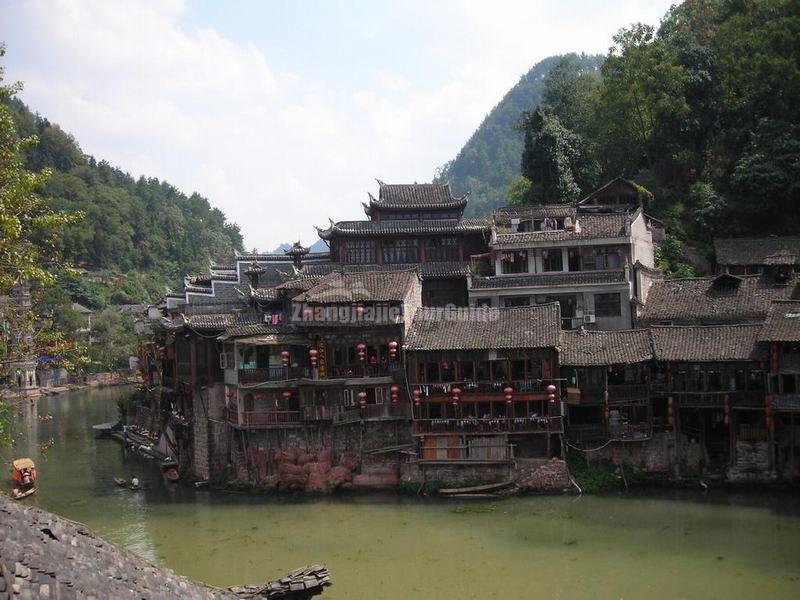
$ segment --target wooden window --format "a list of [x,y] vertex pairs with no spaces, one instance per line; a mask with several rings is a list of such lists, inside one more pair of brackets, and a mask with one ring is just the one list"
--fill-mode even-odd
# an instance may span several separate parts
[[501,267],[502,274],[523,273],[528,272],[528,256],[527,251],[517,251],[503,252],[500,257]]
[[375,240],[350,240],[346,242],[347,260],[347,264],[369,264],[375,262]]
[[459,256],[458,249],[458,242],[457,238],[428,238],[425,242],[425,259],[427,262],[438,261],[453,261],[458,260]]
[[414,239],[397,239],[384,242],[383,249],[383,260],[385,264],[414,263],[419,262],[418,244],[418,240]]

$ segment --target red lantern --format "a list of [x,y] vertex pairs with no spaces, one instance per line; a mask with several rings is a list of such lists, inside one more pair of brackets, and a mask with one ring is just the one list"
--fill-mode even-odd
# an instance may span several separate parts
[[549,393],[548,398],[550,404],[555,404],[556,397],[555,394],[550,394]]
[[363,343],[359,343],[356,347],[356,348],[358,355],[359,360],[364,361],[366,358],[366,345]]
[[390,388],[390,398],[392,403],[395,404],[397,403],[399,396],[400,387],[396,385],[392,385]]
[[460,399],[460,396],[462,392],[461,389],[456,387],[451,390],[452,398],[452,403],[455,407],[457,405]]
[[397,358],[396,357],[399,344],[395,341],[391,341],[388,343],[389,355],[391,359]]
[[367,403],[367,393],[363,391],[357,394],[358,402],[360,408],[363,409],[366,407]]
[[288,400],[291,398],[292,394],[292,392],[287,390],[285,391],[283,391],[282,394],[281,394],[284,399]]
[[290,355],[289,351],[285,350],[280,353],[280,354],[282,362],[284,367],[288,367],[289,365],[290,359]]
[[261,401],[265,398],[265,394],[261,393],[258,393],[254,394],[254,399],[257,401]]
[[356,313],[360,316],[364,314],[365,309],[363,306],[359,305],[356,308]]
[[309,350],[309,357],[311,364],[313,367],[317,366],[319,351],[313,348]]
[[505,401],[507,405],[511,405],[513,401],[513,395],[511,394],[506,394],[505,397]]
[[412,392],[414,406],[420,406],[421,404],[421,398],[422,392],[418,389],[414,389]]
[[555,385],[551,384],[547,386],[546,390],[548,394],[553,395],[557,392],[557,389]]
[[313,310],[309,308],[307,308],[303,310],[303,319],[307,321],[311,321],[313,318]]

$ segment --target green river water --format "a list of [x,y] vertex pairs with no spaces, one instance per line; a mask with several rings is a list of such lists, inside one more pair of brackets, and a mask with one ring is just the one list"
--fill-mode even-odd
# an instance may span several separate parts
[[[125,454],[117,441],[93,438],[90,425],[116,419],[116,398],[128,390],[116,388],[42,398],[26,418],[13,455],[31,454],[41,475],[38,494],[24,501],[84,523],[106,539],[186,576],[218,586],[267,581],[305,564],[322,563],[331,569],[333,584],[322,598],[354,600],[433,598],[439,600],[500,598],[507,599],[800,599],[800,495],[785,493],[660,492],[596,497],[528,497],[497,502],[465,503],[422,500],[392,495],[296,500],[205,491],[165,482],[155,464],[136,455]],[[113,476],[141,478],[146,489],[135,493],[113,485]],[[53,445],[42,455],[38,448],[52,438]],[[53,419],[40,421],[37,416],[51,414]]]

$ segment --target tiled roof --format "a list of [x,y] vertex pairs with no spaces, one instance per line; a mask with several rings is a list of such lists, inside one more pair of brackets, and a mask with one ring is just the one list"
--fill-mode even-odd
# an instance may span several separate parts
[[370,205],[376,207],[384,209],[406,209],[429,208],[443,209],[448,208],[463,208],[467,202],[466,196],[458,198],[453,197],[448,183],[442,184],[386,184],[379,181],[380,186],[378,200],[370,196]]
[[549,273],[514,275],[493,276],[489,277],[476,277],[472,279],[472,289],[487,289],[529,287],[547,287],[565,285],[582,285],[612,283],[625,283],[625,275],[624,270],[614,270],[612,271],[588,271],[564,273]]
[[714,239],[714,245],[717,265],[800,265],[800,237],[766,237],[760,238]]
[[301,291],[306,291],[314,287],[321,281],[322,277],[297,277],[288,280],[282,284],[278,285],[276,289],[280,290]]
[[572,366],[603,366],[617,364],[630,364],[650,361],[653,357],[653,350],[650,332],[644,329],[638,330],[604,331],[563,331],[561,335],[561,347],[559,359],[561,364]]
[[559,344],[560,326],[560,311],[557,303],[542,305],[508,308],[418,308],[406,337],[405,347],[409,350],[481,350],[555,347]]
[[[238,255],[234,258],[238,262],[253,262],[254,260],[258,262],[281,262],[291,266],[292,263],[291,258],[282,253],[276,254],[247,253]],[[304,262],[329,260],[330,256],[330,252],[309,252],[304,258]]]
[[239,316],[241,315],[225,314],[204,314],[184,317],[184,321],[186,325],[190,330],[198,332],[206,332],[221,331],[232,325],[245,325],[258,324],[259,322],[257,318],[251,315]]
[[256,289],[250,288],[250,294],[252,298],[259,302],[274,302],[279,300],[279,291],[274,287],[260,287]]
[[340,268],[345,272],[384,271],[418,270],[423,280],[430,279],[462,278],[467,276],[470,271],[469,263],[458,261],[444,261],[442,262],[412,263],[373,265],[344,265]]
[[740,324],[738,325],[691,326],[666,326],[652,327],[651,332],[655,356],[657,361],[700,362],[760,360],[765,358],[765,351],[757,345],[757,339],[761,326],[757,324]]
[[251,323],[247,324],[239,324],[226,327],[221,338],[228,339],[236,337],[243,337],[259,335],[269,335],[292,331],[291,327],[286,325],[270,325],[262,323]]
[[405,271],[376,271],[356,273],[334,272],[318,281],[316,285],[293,299],[296,302],[304,302],[320,304],[325,303],[346,303],[363,301],[372,302],[398,302],[403,300],[419,277],[415,269]]
[[629,224],[638,216],[638,212],[631,214],[578,214],[576,229],[571,231],[565,230],[540,231],[517,233],[497,233],[495,247],[531,247],[540,242],[569,241],[584,239],[603,239],[625,237],[629,236]]
[[800,342],[800,301],[776,301],[771,304],[763,327],[758,337],[759,341],[772,342]]
[[300,275],[303,277],[321,277],[329,274],[340,267],[340,265],[328,262],[329,263],[319,263],[305,264],[300,270]]
[[212,275],[210,279],[221,281],[235,282],[238,281],[238,275],[234,272],[227,272],[221,273],[219,272]]
[[212,289],[210,286],[194,285],[187,283],[184,287],[185,292],[205,294],[212,294]]
[[674,279],[655,282],[650,289],[641,319],[646,322],[701,323],[711,324],[760,321],[764,319],[773,300],[791,299],[797,287],[796,278],[791,279],[786,283],[777,283],[769,276],[755,275],[735,277],[723,276],[714,277]]
[[426,219],[424,220],[347,221],[334,223],[327,229],[317,228],[321,238],[328,239],[334,235],[342,235],[366,237],[371,236],[421,234],[452,234],[486,232],[490,231],[490,222],[485,219]]

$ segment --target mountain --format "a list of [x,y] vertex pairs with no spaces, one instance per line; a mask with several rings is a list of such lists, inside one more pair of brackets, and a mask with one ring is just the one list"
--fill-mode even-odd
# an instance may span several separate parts
[[36,136],[39,142],[25,151],[26,167],[34,172],[50,168],[52,175],[39,193],[53,210],[82,211],[84,219],[66,229],[57,251],[86,274],[78,281],[65,277],[60,287],[69,291],[72,300],[96,309],[109,304],[126,304],[152,301],[163,295],[165,286],[180,287],[184,274],[206,272],[210,262],[242,249],[242,238],[237,225],[228,222],[224,214],[197,193],[186,195],[167,182],[152,178],[135,178],[106,162],[83,153],[74,138],[45,118],[33,113],[18,98],[4,100],[14,119],[20,137]]
[[[541,99],[544,78],[549,71],[562,57],[551,56],[534,65],[491,111],[454,159],[444,165],[435,178],[435,182],[450,181],[454,194],[460,195],[470,191],[470,198],[466,211],[467,216],[482,216],[490,214],[494,209],[504,203],[506,191],[512,180],[520,174],[520,162],[523,146],[522,134],[514,128],[523,112],[537,106]],[[603,62],[603,56],[568,54],[567,58],[584,68],[598,70]]]

